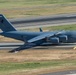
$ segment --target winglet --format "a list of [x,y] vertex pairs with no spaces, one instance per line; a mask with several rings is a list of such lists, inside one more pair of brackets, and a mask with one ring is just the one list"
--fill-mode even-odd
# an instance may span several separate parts
[[43,32],[42,28],[39,28],[40,32]]

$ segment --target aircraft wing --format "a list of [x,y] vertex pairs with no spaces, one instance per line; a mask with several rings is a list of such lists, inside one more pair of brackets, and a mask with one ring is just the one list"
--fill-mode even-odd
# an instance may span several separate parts
[[60,32],[56,32],[50,33],[51,32],[41,34],[41,35],[35,37],[29,40],[28,39],[28,43],[26,43],[23,45],[13,50],[9,51],[9,52],[13,53],[11,52],[17,52],[22,50],[27,49],[38,46],[33,42],[35,42],[41,40],[48,37],[52,37],[52,36],[64,33],[64,31],[58,31]]
[[12,53],[16,53],[22,50],[27,49],[38,46],[34,43],[33,42],[41,40],[47,37],[53,36],[55,33],[49,34],[51,33],[45,33],[47,34],[43,33],[45,34],[40,35],[29,40],[28,39],[28,43],[26,43],[23,45],[17,48],[10,51],[8,52]]
[[64,33],[66,31],[60,31],[56,32],[52,32],[54,33],[47,32],[49,33],[44,33],[31,39],[27,41],[29,42],[27,43],[33,43],[33,42],[41,40],[47,37],[52,37],[52,36]]
[[36,44],[32,43],[28,43],[26,44],[26,43],[17,48],[10,51],[8,52],[12,53],[16,53],[25,49],[28,49],[36,46]]
[[43,34],[33,38],[29,40],[28,39],[28,43],[26,43],[23,45],[17,48],[10,51],[9,52],[13,53],[17,53],[17,52],[22,50],[27,49],[38,46],[34,43],[32,42],[38,41],[47,37],[52,36],[55,34],[53,33],[54,34],[47,33],[45,34]]
[[28,39],[28,43],[30,43],[41,40],[47,37],[50,37],[54,35],[56,33],[45,33],[43,34],[42,34],[29,40]]

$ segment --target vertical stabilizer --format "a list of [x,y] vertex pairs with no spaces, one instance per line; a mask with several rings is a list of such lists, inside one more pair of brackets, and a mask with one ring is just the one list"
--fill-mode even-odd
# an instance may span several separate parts
[[0,14],[0,29],[4,32],[12,31],[16,31],[16,30],[12,25],[5,17],[4,15]]

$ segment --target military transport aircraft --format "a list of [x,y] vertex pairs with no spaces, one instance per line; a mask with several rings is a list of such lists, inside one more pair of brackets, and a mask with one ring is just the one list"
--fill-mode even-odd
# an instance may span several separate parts
[[43,31],[40,27],[40,32],[29,32],[17,31],[12,25],[5,17],[4,15],[0,14],[0,28],[2,31],[0,34],[1,35],[7,37],[12,38],[23,41],[25,43],[23,45],[18,48],[15,49],[10,51],[11,52],[16,52],[26,49],[37,46],[40,46],[44,44],[45,43],[57,44],[64,43],[72,43],[76,42],[76,31],[63,31],[65,30],[59,31],[55,31],[47,32],[43,32]]

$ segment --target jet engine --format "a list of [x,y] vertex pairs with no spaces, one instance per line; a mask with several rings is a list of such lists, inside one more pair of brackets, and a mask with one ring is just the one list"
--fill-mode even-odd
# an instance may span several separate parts
[[66,42],[68,39],[69,38],[65,35],[60,35],[59,38],[59,42],[62,43]]
[[58,44],[59,42],[59,38],[55,37],[53,37],[49,39],[52,44]]

